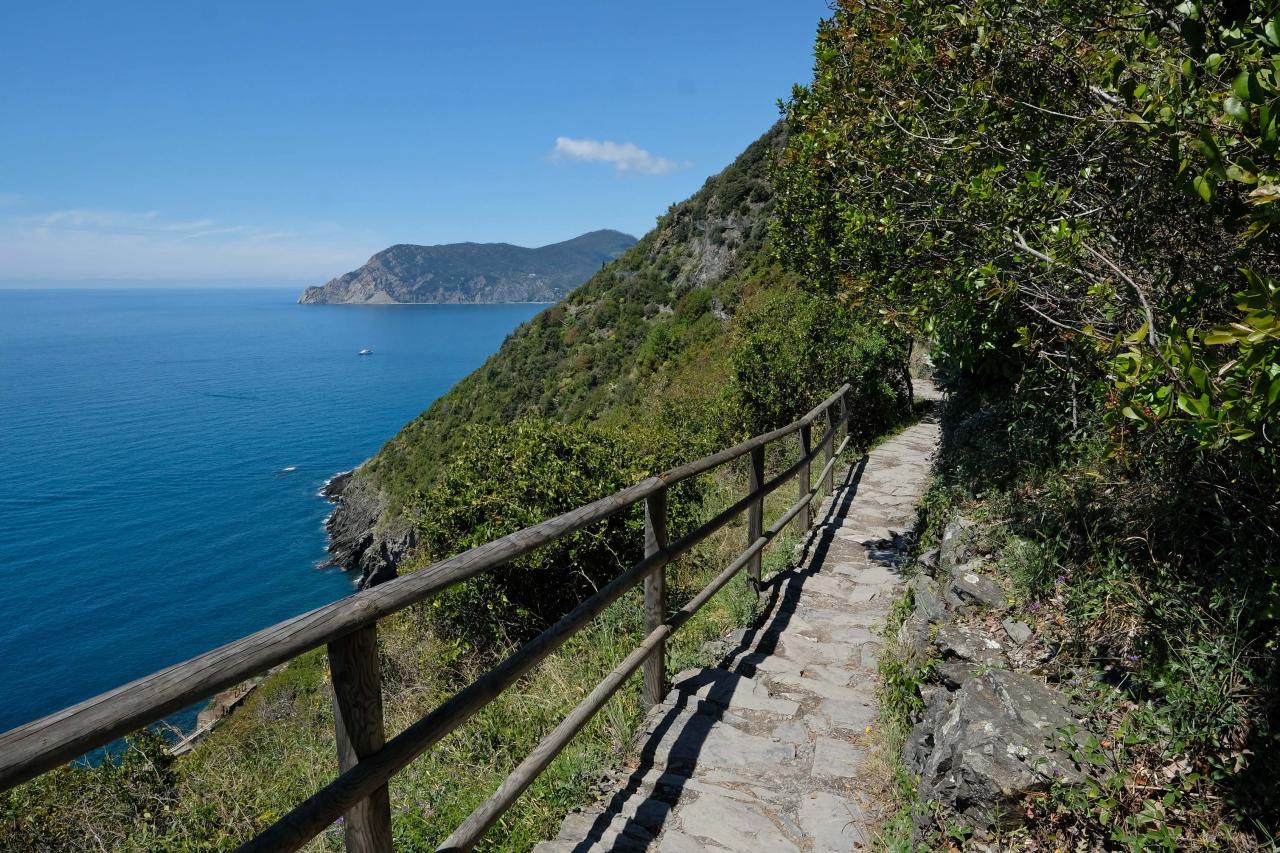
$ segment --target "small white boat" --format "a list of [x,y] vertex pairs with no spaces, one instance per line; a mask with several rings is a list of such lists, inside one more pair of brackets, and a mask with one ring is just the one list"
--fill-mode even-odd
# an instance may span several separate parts
[[364,356],[371,355],[373,351],[367,348],[359,351],[358,355]]

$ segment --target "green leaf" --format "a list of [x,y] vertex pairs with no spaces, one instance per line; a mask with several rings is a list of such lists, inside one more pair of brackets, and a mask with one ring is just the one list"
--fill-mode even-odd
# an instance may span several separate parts
[[1149,326],[1145,321],[1139,328],[1129,335],[1125,337],[1124,341],[1131,343],[1139,342],[1147,336],[1149,330]]
[[1273,46],[1280,47],[1280,24],[1274,19],[1265,23],[1264,30],[1264,35],[1267,41]]
[[1243,123],[1250,120],[1251,114],[1249,109],[1242,100],[1236,97],[1229,97],[1225,99],[1223,106],[1224,111],[1227,115]]
[[1236,164],[1232,164],[1226,168],[1226,176],[1233,181],[1250,185],[1257,183],[1258,178],[1256,174]]
[[1196,175],[1193,180],[1193,186],[1197,194],[1206,202],[1210,202],[1213,197],[1213,188],[1211,183],[1205,175]]
[[1198,389],[1203,392],[1208,390],[1208,380],[1207,375],[1204,370],[1195,365],[1191,365],[1188,369],[1188,374]]
[[1242,71],[1233,79],[1232,90],[1238,98],[1244,101],[1250,101],[1250,75],[1248,71]]
[[1235,343],[1237,339],[1234,334],[1222,327],[1217,327],[1205,336],[1204,343],[1211,346],[1224,345]]

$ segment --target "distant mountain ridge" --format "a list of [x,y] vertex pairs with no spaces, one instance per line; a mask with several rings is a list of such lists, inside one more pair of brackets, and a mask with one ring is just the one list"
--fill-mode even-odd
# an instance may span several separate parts
[[532,249],[505,243],[462,243],[435,245],[397,244],[374,255],[364,266],[317,287],[308,287],[298,300],[302,304],[351,304],[556,302],[638,241],[630,235],[615,230],[598,230],[558,243]]

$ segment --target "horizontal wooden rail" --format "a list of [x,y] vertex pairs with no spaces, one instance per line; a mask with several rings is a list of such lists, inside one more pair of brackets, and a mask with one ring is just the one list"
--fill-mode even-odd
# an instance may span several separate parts
[[[501,816],[536,779],[647,658],[694,615],[742,569],[755,565],[766,545],[776,537],[794,517],[810,505],[820,488],[814,486],[757,538],[715,578],[666,622],[649,632],[642,643],[607,675],[597,686],[530,754],[507,778],[496,792],[470,815],[438,849],[437,853],[471,850]],[[834,455],[842,454],[848,443],[847,435]]]
[[[418,722],[388,742],[384,749],[361,762],[310,797],[241,849],[241,853],[296,850],[430,747],[467,720],[630,589],[636,586],[645,576],[692,549],[741,514],[758,496],[750,493],[686,535],[644,559],[600,589],[562,619]],[[758,495],[765,496],[788,482],[795,465],[763,484]]]
[[[609,496],[276,625],[0,735],[0,790],[6,789],[239,682],[326,643],[332,655],[348,647],[349,639],[383,618],[477,574],[503,564],[642,501],[651,509],[665,506],[661,498],[670,486],[751,453],[754,474],[748,494],[675,542],[665,542],[665,531],[646,542],[646,556],[519,650],[383,746],[379,733],[354,746],[342,736],[363,736],[362,732],[338,730],[344,751],[341,774],[248,844],[242,850],[296,850],[344,813],[380,816],[386,807],[368,810],[369,799],[398,771],[477,712],[641,580],[661,575],[665,566],[750,509],[754,518],[765,497],[808,468],[813,458],[824,451],[828,461],[817,481],[829,483],[837,452],[836,431],[848,421],[847,384],[793,423],[650,478]],[[751,524],[749,546],[712,584],[669,620],[659,624],[662,606],[649,601],[645,640],[594,692],[600,706],[644,660],[660,661],[664,640],[696,610],[743,566],[757,563],[761,550],[790,520],[806,510],[819,489],[802,480],[801,499],[766,532]],[[763,483],[759,464],[767,444],[802,430],[806,440],[813,422],[825,415],[827,429],[816,444],[802,439],[802,459]],[[583,710],[585,703],[557,729],[566,742],[595,711]],[[525,787],[501,789],[491,801],[495,820]],[[376,665],[369,659],[372,688],[359,684],[360,701],[375,709]],[[390,831],[382,825],[363,849],[390,850]],[[493,821],[479,812],[457,832],[482,833]],[[651,665],[649,697],[661,695],[660,670]],[[661,581],[649,584],[649,593],[661,602]],[[537,750],[525,763],[536,766],[544,754]],[[352,697],[336,696],[340,709]]]

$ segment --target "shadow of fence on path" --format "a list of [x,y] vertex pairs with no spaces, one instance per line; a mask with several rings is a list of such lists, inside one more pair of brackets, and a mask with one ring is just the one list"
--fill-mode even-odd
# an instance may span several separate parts
[[[722,719],[726,708],[713,701],[705,701],[687,692],[677,691],[652,729],[625,784],[613,793],[603,811],[593,822],[584,839],[570,849],[577,853],[585,853],[607,833],[633,833],[636,841],[635,849],[643,849],[642,839],[657,836],[696,769],[698,757],[715,723]],[[759,662],[776,652],[779,640],[799,607],[805,580],[820,572],[840,526],[854,502],[869,457],[864,456],[847,468],[821,521],[810,530],[788,568],[767,579],[760,588],[769,595],[763,610],[747,629],[735,647],[725,653],[715,667],[746,677],[754,676]],[[652,792],[639,803],[632,802],[648,781]],[[656,780],[648,778],[659,764],[665,759],[664,771]],[[677,724],[683,725],[674,741],[667,738]],[[628,817],[619,827],[612,824],[624,813]]]

